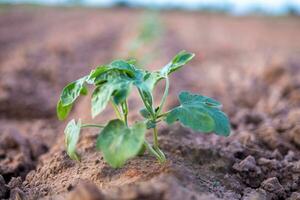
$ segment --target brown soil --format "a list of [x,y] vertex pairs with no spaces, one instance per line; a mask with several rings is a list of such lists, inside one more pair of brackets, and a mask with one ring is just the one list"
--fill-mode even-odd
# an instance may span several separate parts
[[[163,200],[201,199],[205,200],[226,199],[261,200],[300,199],[300,25],[298,17],[244,17],[236,18],[223,15],[177,12],[163,12],[161,18],[165,27],[164,34],[159,42],[150,45],[159,50],[160,54],[150,65],[149,69],[156,69],[164,64],[179,50],[184,49],[197,53],[193,62],[171,78],[171,93],[168,103],[169,107],[177,104],[176,96],[180,91],[185,89],[211,96],[223,102],[225,111],[229,114],[232,125],[232,135],[226,138],[196,133],[182,127],[178,124],[170,127],[160,126],[160,143],[168,158],[168,163],[161,165],[149,154],[130,160],[122,169],[113,169],[104,162],[101,153],[94,150],[95,140],[98,133],[93,129],[83,131],[78,148],[83,160],[80,163],[70,160],[64,151],[63,130],[65,124],[56,120],[55,111],[56,101],[62,88],[66,83],[87,73],[94,66],[108,62],[112,59],[126,54],[128,44],[135,35],[142,11],[122,9],[105,10],[99,9],[20,7],[8,7],[0,10],[0,188],[0,199],[114,199],[156,199]],[[89,99],[79,100],[71,117],[81,117],[84,122],[90,121],[89,110]],[[134,94],[130,101],[130,108],[134,114],[140,103]],[[112,111],[108,109],[97,121],[103,122],[109,116],[113,117]],[[139,116],[132,114],[131,122]],[[159,88],[156,96],[160,96],[161,88]]]

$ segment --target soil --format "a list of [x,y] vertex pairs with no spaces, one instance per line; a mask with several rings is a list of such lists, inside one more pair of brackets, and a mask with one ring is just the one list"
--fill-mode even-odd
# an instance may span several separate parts
[[[95,150],[95,139],[99,133],[93,129],[87,129],[82,132],[78,150],[82,158],[80,163],[70,160],[64,149],[64,137],[63,130],[66,122],[58,122],[55,113],[56,104],[60,91],[65,84],[87,73],[96,65],[106,63],[115,58],[126,55],[128,45],[135,36],[143,11],[124,9],[51,8],[37,7],[11,6],[0,10],[0,189],[0,199],[44,199],[129,200],[133,199],[170,200],[194,199],[211,200],[222,199],[263,200],[300,199],[300,28],[299,17],[264,17],[260,16],[232,17],[225,15],[174,11],[162,12],[160,18],[164,25],[164,33],[158,41],[144,48],[153,48],[160,52],[156,59],[150,63],[148,69],[157,69],[162,66],[175,54],[183,48],[196,54],[195,59],[186,67],[171,77],[171,94],[167,103],[168,108],[178,104],[176,96],[182,90],[189,90],[211,96],[221,101],[224,109],[231,119],[232,133],[226,138],[210,134],[196,133],[177,124],[170,127],[164,125],[160,126],[159,142],[168,159],[167,163],[161,165],[149,154],[129,160],[123,168],[113,169],[103,161],[102,153]],[[89,110],[89,98],[82,98],[77,102],[71,118],[81,118],[85,122],[91,121]],[[129,102],[132,113],[137,112],[140,102],[134,94]],[[108,118],[114,116],[111,110],[107,109],[96,121],[103,122]],[[155,92],[158,100],[163,85]],[[129,118],[133,121],[139,118],[136,113]],[[147,139],[151,140],[150,132]]]

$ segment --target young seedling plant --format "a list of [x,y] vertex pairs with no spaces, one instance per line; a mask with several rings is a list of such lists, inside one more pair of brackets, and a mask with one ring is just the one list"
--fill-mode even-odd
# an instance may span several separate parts
[[[145,150],[157,158],[160,163],[164,163],[166,159],[165,155],[159,146],[158,137],[157,124],[163,121],[169,124],[179,121],[183,126],[191,128],[195,131],[204,133],[213,132],[219,135],[228,136],[230,133],[230,125],[227,115],[221,111],[221,103],[211,98],[197,94],[184,91],[179,94],[179,99],[180,105],[168,111],[163,112],[163,107],[169,93],[169,80],[168,76],[179,69],[193,58],[194,54],[185,51],[181,51],[165,66],[161,70],[152,72],[136,67],[134,61],[116,60],[109,64],[100,66],[90,72],[90,74],[68,84],[63,90],[57,105],[57,115],[60,120],[66,119],[76,99],[81,95],[86,95],[88,91],[87,85],[93,85],[94,88],[91,99],[91,114],[93,118],[100,114],[110,101],[118,119],[112,119],[106,125],[96,124],[82,124],[80,118],[77,122],[73,119],[68,123],[65,129],[65,139],[66,151],[70,158],[79,161],[80,157],[76,150],[76,146],[79,139],[81,128],[93,127],[99,129],[99,134],[96,141],[96,149],[102,152],[105,161],[114,168],[118,168],[124,165],[127,160],[144,153]],[[127,100],[133,86],[136,87],[144,106],[139,112],[144,119],[131,125],[128,122],[127,117],[129,112],[128,107]],[[153,91],[158,82],[164,80],[165,82],[165,89],[161,100],[159,106],[154,106],[153,99]],[[146,140],[145,135],[147,129],[153,129],[153,145]]]

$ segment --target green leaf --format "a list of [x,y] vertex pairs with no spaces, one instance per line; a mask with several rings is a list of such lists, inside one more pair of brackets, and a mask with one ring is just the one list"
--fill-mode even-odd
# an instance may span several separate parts
[[153,99],[152,92],[148,86],[143,82],[139,83],[141,84],[136,85],[138,88],[142,97],[145,101],[148,106],[152,107],[153,103]]
[[166,65],[160,72],[162,76],[166,76],[171,73],[177,70],[190,61],[194,56],[194,54],[186,51],[181,51],[173,58],[171,62]]
[[147,88],[148,87],[150,91],[152,91],[157,83],[165,77],[161,76],[160,72],[146,72],[144,76],[144,81],[146,86],[147,84]]
[[104,65],[97,67],[94,71],[93,69],[87,79],[88,84],[95,84],[97,85],[115,78],[120,78],[122,77],[124,79],[133,78],[136,76],[137,70],[134,66],[134,65],[129,62],[131,61],[117,60],[114,61],[108,65]]
[[146,82],[145,79],[145,75],[147,78],[148,79],[151,75],[151,73],[150,72],[146,72],[142,70],[138,69],[135,68],[134,74],[134,78],[130,79],[135,86],[137,87],[140,94],[147,105],[146,106],[152,107],[153,101],[152,90],[151,85]]
[[69,84],[64,88],[60,97],[61,102],[63,106],[66,106],[72,104],[80,94],[82,90],[86,90],[83,88],[85,87],[84,84],[87,78],[87,76],[84,77],[79,79]]
[[71,112],[72,106],[74,104],[70,104],[66,106],[62,105],[62,103],[60,99],[57,104],[56,110],[57,112],[57,116],[59,120],[63,120],[66,119],[69,114],[70,110]]
[[83,86],[80,92],[80,95],[82,95],[86,96],[88,94],[88,90],[86,86]]
[[80,161],[80,157],[77,153],[76,150],[76,146],[78,142],[80,134],[81,125],[81,121],[79,119],[77,125],[74,119],[67,124],[67,125],[64,131],[65,135],[65,144],[67,152],[67,153],[71,159],[75,160]]
[[144,108],[139,111],[142,116],[147,119],[151,118],[151,114],[149,112],[146,108]]
[[156,122],[152,120],[147,120],[146,124],[146,128],[149,129],[155,128],[156,126]]
[[92,95],[92,101],[91,110],[92,116],[93,118],[103,111],[109,101],[114,89],[111,84],[104,84],[95,88],[95,89]]
[[130,64],[127,62],[123,60],[117,60],[113,61],[110,65],[111,70],[112,69],[116,69],[118,70],[126,73],[129,74],[130,77],[135,77],[135,74],[136,70],[134,66],[135,65]]
[[91,109],[92,117],[94,117],[101,113],[105,108],[110,99],[111,95],[113,98],[114,103],[118,105],[119,104],[123,102],[127,97],[131,89],[131,81],[124,79],[117,78],[115,79],[107,82],[103,84],[96,87],[92,95],[92,104]]
[[179,96],[179,100],[181,105],[171,110],[167,115],[166,119],[165,119],[168,124],[171,124],[178,120],[184,125],[196,131],[205,132],[214,132],[219,135],[228,136],[230,133],[230,124],[227,115],[220,110],[221,104],[217,101],[211,98],[205,96],[194,94],[187,92],[181,92]]
[[115,86],[115,90],[113,94],[113,100],[116,105],[118,105],[123,102],[125,101],[128,96],[130,92],[132,87],[131,87],[132,85],[130,81],[123,80],[120,80]]
[[97,84],[97,83],[106,81],[107,77],[108,76],[105,76],[108,71],[110,70],[108,66],[104,65],[100,66],[99,66],[95,69],[91,71],[86,81],[87,83],[92,84]]
[[102,151],[104,158],[112,167],[117,168],[123,166],[128,159],[132,158],[138,154],[143,144],[145,135],[146,128],[145,123],[141,122],[134,124],[132,128],[126,126],[123,121],[116,119],[118,120],[113,120],[108,123],[106,127],[102,130],[97,139],[96,148]]
[[126,62],[132,65],[136,65],[137,63],[137,59],[133,58],[130,58],[126,60]]

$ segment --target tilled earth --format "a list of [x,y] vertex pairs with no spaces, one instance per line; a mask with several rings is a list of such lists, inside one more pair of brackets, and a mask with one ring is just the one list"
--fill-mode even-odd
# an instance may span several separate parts
[[[83,131],[78,148],[83,160],[80,163],[70,160],[64,150],[64,137],[63,130],[66,122],[57,122],[55,112],[56,104],[60,91],[65,84],[86,74],[96,65],[106,63],[115,58],[126,56],[130,42],[134,40],[143,11],[123,9],[99,9],[24,7],[18,6],[0,8],[0,199],[86,199],[125,200],[134,199],[165,200],[200,199],[205,200],[228,199],[259,200],[284,199],[295,200],[300,199],[300,30],[299,17],[234,17],[218,14],[187,13],[178,11],[161,13],[160,18],[164,26],[164,31],[161,37],[141,50],[152,49],[160,53],[149,65],[148,69],[157,69],[167,63],[170,58],[182,49],[196,53],[195,60],[171,78],[171,94],[168,100],[167,108],[177,105],[176,95],[184,89],[214,97],[222,102],[231,120],[232,132],[230,137],[224,138],[209,134],[196,133],[182,127],[178,124],[168,127],[163,124],[160,128],[160,143],[168,158],[168,163],[161,165],[149,154],[130,160],[122,169],[113,169],[104,162],[101,153],[95,150],[95,142],[98,132],[92,129]],[[78,101],[71,117],[80,118],[85,122],[91,121],[89,109],[89,98],[85,97]],[[129,101],[132,121],[138,118],[139,99],[134,94]],[[103,122],[114,115],[108,108],[96,121]],[[156,92],[156,97],[161,97],[162,84]]]

